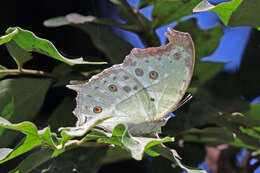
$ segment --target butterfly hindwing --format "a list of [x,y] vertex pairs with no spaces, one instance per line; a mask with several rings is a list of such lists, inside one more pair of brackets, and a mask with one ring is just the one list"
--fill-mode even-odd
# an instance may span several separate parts
[[78,125],[84,124],[87,121],[98,116],[110,115],[114,116],[106,121],[100,125],[107,129],[112,130],[114,126],[120,123],[125,123],[127,122],[132,123],[139,122],[143,122],[147,120],[148,112],[145,111],[150,111],[154,110],[153,105],[149,101],[149,97],[146,92],[143,91],[143,88],[137,80],[123,70],[121,65],[116,65],[109,68],[89,80],[87,83],[79,85],[71,85],[68,87],[74,89],[78,92],[77,99],[77,106],[73,113],[78,117]]
[[136,77],[150,97],[150,101],[155,105],[156,112],[152,115],[149,115],[150,120],[157,120],[164,117],[176,108],[178,103],[184,95],[192,76],[193,69],[194,63],[194,48],[193,43],[189,34],[178,32],[171,29],[166,34],[170,42],[166,46],[162,46],[158,48],[149,48],[145,50],[139,49],[136,48],[132,50],[131,54],[127,56],[123,64],[124,66],[124,70]]

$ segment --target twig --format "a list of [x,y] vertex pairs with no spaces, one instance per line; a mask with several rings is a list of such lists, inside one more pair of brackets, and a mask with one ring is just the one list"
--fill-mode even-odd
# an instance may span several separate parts
[[8,69],[0,70],[0,74],[3,73],[5,73],[9,75],[15,75],[28,74],[32,75],[43,76],[51,78],[56,78],[54,79],[58,78],[53,74],[46,72],[38,70],[34,70],[28,69],[18,68],[20,69]]

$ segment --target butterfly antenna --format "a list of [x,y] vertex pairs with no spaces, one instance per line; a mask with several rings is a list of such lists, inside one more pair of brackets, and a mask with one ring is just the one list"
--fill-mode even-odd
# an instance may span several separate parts
[[190,94],[188,94],[178,105],[175,110],[176,110],[182,106],[190,100],[191,100],[193,96]]

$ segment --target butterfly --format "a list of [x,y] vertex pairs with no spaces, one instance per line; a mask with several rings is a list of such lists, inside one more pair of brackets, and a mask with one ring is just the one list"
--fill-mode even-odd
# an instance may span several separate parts
[[189,84],[193,73],[195,58],[195,51],[192,39],[188,33],[179,32],[169,28],[165,35],[169,39],[169,44],[158,47],[153,47],[145,49],[134,48],[131,52],[124,60],[122,64],[115,65],[94,76],[86,83],[75,85],[68,85],[67,87],[77,91],[77,104],[74,113],[78,119],[77,126],[83,126],[88,122],[108,115],[112,117],[97,125],[106,130],[111,132],[116,125],[121,124],[125,124],[130,132],[134,134],[143,134],[160,131],[161,127],[166,123],[168,114],[175,110],[184,95]]

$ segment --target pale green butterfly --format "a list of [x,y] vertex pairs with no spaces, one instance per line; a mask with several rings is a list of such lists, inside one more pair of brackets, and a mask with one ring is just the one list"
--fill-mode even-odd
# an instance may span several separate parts
[[[194,66],[195,56],[195,51],[193,42],[189,34],[176,31],[169,28],[165,34],[169,41],[168,45],[143,49],[134,48],[131,52],[125,59],[122,64],[115,65],[94,76],[87,83],[76,85],[69,85],[68,87],[77,91],[77,106],[73,113],[78,117],[77,127],[84,126],[87,122],[107,116],[113,116],[97,126],[111,132],[117,124],[125,124],[128,128],[129,132],[136,134],[142,134],[154,132],[158,132],[167,120],[166,116],[171,112],[176,109],[184,94],[191,80]],[[84,132],[79,134],[83,135]]]

